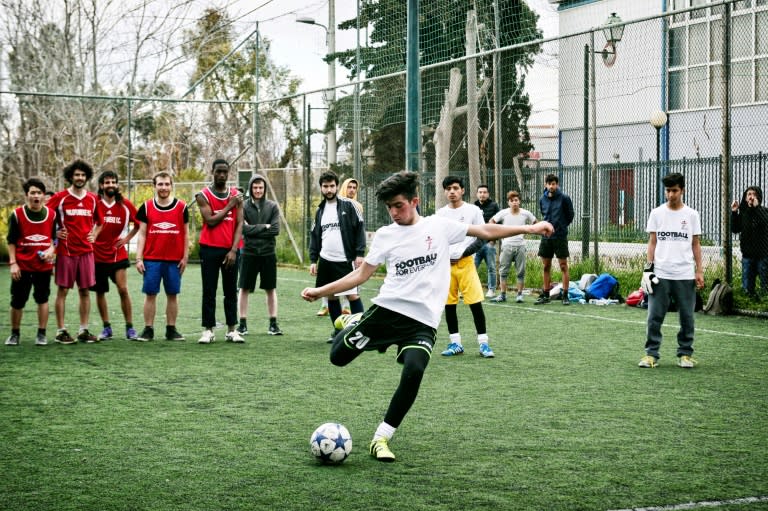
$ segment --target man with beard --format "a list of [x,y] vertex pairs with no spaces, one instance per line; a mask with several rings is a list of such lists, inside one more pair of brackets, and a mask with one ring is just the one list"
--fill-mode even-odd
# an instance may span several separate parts
[[[96,205],[98,200],[97,196],[85,188],[93,175],[93,168],[85,161],[78,159],[63,169],[63,176],[70,186],[51,197],[46,206],[56,211],[59,224],[55,280],[58,289],[55,304],[56,319],[58,328],[55,341],[62,344],[71,344],[78,342],[92,343],[99,340],[88,331],[88,321],[90,310],[90,288],[95,285],[95,273],[93,243],[97,236],[101,222]],[[65,325],[65,308],[67,293],[77,283],[79,298],[79,333],[75,339],[68,332]]]
[[166,295],[166,340],[184,340],[183,335],[175,328],[178,314],[178,302],[177,298],[181,288],[181,277],[187,265],[189,250],[188,210],[184,202],[172,196],[173,186],[172,176],[166,172],[159,172],[153,178],[155,197],[141,205],[136,215],[137,220],[141,222],[137,239],[136,258],[136,269],[143,277],[142,291],[145,295],[143,311],[145,326],[137,340],[146,342],[154,339],[154,322],[156,311],[156,301],[162,281]]
[[279,208],[277,203],[266,198],[266,180],[263,175],[253,174],[248,185],[248,197],[243,206],[243,234],[244,244],[241,251],[239,285],[239,306],[240,318],[237,330],[240,335],[248,334],[247,319],[249,296],[255,289],[257,278],[260,274],[260,288],[265,291],[269,323],[267,334],[272,335],[283,335],[277,321],[278,305],[276,287],[277,279],[276,238],[280,230]]
[[[351,200],[337,196],[339,178],[333,171],[326,171],[320,176],[319,181],[323,199],[317,209],[310,237],[309,257],[310,261],[310,275],[316,276],[316,286],[320,287],[343,277],[359,267],[365,254],[366,238],[362,212]],[[328,297],[329,314],[332,325],[341,314],[340,296],[348,296],[351,313],[362,313],[364,309],[357,288],[357,286],[334,294]],[[334,326],[334,330],[327,342],[332,342],[338,330]]]
[[760,277],[762,293],[768,297],[768,209],[762,205],[762,189],[757,186],[750,186],[744,191],[741,203],[734,201],[732,205],[731,220],[733,233],[740,233],[740,246],[742,254],[742,287],[753,299],[757,299],[756,288],[757,277]]
[[221,274],[224,297],[224,305],[225,319],[228,331],[225,335],[225,341],[240,343],[245,341],[236,329],[238,325],[237,282],[237,252],[242,233],[243,212],[242,211],[243,197],[236,188],[227,186],[230,167],[226,160],[218,159],[212,163],[213,183],[207,186],[195,196],[203,221],[200,237],[200,252],[202,283],[202,322],[203,332],[197,343],[208,344],[215,341],[213,329],[216,325],[215,311],[219,274]]
[[[103,325],[103,330],[97,339],[102,340],[112,339],[113,333],[109,317],[106,294],[109,290],[109,279],[116,285],[120,298],[122,314],[125,320],[126,336],[127,340],[135,340],[137,333],[132,324],[132,305],[127,286],[127,269],[130,265],[127,248],[128,243],[138,233],[139,223],[136,219],[136,207],[128,200],[123,198],[119,190],[118,175],[113,171],[107,170],[100,175],[98,181],[99,187],[98,194],[100,199],[97,203],[97,209],[102,220],[102,227],[94,243],[96,285],[91,289],[96,292],[96,301]],[[133,229],[129,230],[129,224],[133,224]]]

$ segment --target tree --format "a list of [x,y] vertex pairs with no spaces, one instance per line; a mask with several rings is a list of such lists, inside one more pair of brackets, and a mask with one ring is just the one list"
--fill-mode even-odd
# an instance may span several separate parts
[[[212,69],[214,70],[201,84],[203,98],[228,100],[251,101],[256,97],[256,83],[254,77],[259,81],[260,96],[273,97],[289,96],[297,92],[300,81],[291,75],[287,68],[275,66],[269,55],[270,40],[262,38],[258,45],[253,41],[223,60],[232,50],[235,36],[230,29],[232,24],[225,10],[210,8],[199,18],[195,30],[186,32],[183,52],[196,61],[196,68],[189,81],[191,86]],[[297,162],[298,150],[302,144],[300,115],[293,100],[283,99],[265,108],[259,108],[260,144],[260,159],[271,165],[284,166]],[[245,153],[249,147],[249,136],[253,135],[249,129],[242,129],[241,126],[251,126],[251,104],[235,103],[210,104],[206,124],[208,147],[205,153],[225,156],[232,158]],[[253,162],[252,167],[257,168],[260,164]],[[286,140],[286,144],[280,144],[278,140]]]
[[[144,91],[167,95],[174,91],[163,78],[170,75],[182,61],[175,42],[192,0],[184,0],[168,5],[159,5],[151,0],[129,1],[129,5],[114,0],[2,0],[3,23],[0,27],[0,47],[7,49],[9,84],[17,92],[16,103],[0,114],[5,135],[2,186],[15,191],[21,181],[33,174],[44,176],[55,187],[62,186],[60,169],[75,157],[82,157],[93,162],[97,169],[108,168],[120,169],[125,167],[129,131],[127,127],[128,108],[136,112],[144,106],[142,102],[122,100],[117,96],[131,96]],[[117,64],[98,58],[116,54],[128,57]],[[87,100],[85,94],[113,97]],[[16,201],[18,197],[6,196],[7,200]]]
[[[477,9],[479,50],[485,50],[538,40],[542,36],[536,25],[538,17],[522,0],[437,0],[432,2],[422,2],[419,15],[420,47],[420,65],[425,66],[465,56],[465,29],[468,10]],[[369,33],[370,45],[360,49],[360,64],[358,68],[355,49],[329,55],[348,69],[350,79],[382,77],[405,69],[406,41],[406,3],[399,0],[371,0],[360,5],[360,27],[372,27]],[[396,169],[405,167],[405,151],[391,151],[392,143],[382,144],[382,138],[405,138],[405,78],[401,75],[365,82],[360,97],[362,125],[374,133],[363,141],[364,147],[373,151],[376,169]],[[503,106],[502,113],[503,164],[511,168],[513,157],[531,149],[526,124],[531,111],[530,101],[523,88],[525,73],[533,64],[533,58],[540,50],[539,44],[504,51],[500,57],[501,89],[497,94]],[[422,72],[422,126],[436,128],[445,98],[444,91],[449,88],[451,68],[457,65],[429,68]],[[479,156],[486,165],[493,164],[494,152],[490,130],[493,120],[493,103],[489,95],[481,99],[478,110],[478,119],[481,130]],[[468,123],[464,121],[455,125],[450,138],[450,169],[465,170],[469,164],[465,147]],[[347,97],[338,101],[330,113],[343,129],[342,140],[348,140],[352,114],[352,99]],[[480,59],[477,66],[477,83],[482,83],[493,74],[492,56]],[[498,44],[495,36],[493,7],[498,2],[500,22]],[[356,30],[358,22],[356,18],[339,23],[339,30]],[[466,80],[462,80],[457,101],[463,103],[466,97]]]

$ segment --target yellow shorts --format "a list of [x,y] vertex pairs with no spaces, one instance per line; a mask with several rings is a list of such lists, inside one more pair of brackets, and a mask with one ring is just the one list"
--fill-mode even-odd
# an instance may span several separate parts
[[468,256],[461,259],[455,264],[451,265],[451,278],[448,297],[446,303],[448,305],[458,304],[458,295],[460,291],[464,302],[469,305],[484,301],[483,289],[474,262],[474,256]]

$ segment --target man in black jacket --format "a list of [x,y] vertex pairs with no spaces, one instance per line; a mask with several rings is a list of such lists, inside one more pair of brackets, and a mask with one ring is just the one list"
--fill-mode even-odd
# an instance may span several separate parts
[[265,291],[269,320],[268,335],[283,335],[277,323],[278,305],[276,287],[277,262],[276,257],[276,238],[279,233],[279,207],[277,203],[266,198],[267,183],[263,176],[254,173],[248,184],[248,195],[243,206],[243,246],[241,250],[239,286],[239,321],[238,332],[242,335],[247,334],[247,319],[249,295],[254,291],[257,277],[261,273],[260,288]]
[[757,186],[750,186],[744,191],[741,203],[736,201],[732,203],[731,221],[733,233],[741,233],[740,240],[740,246],[742,254],[742,287],[752,298],[756,297],[756,282],[758,274],[760,276],[762,293],[768,295],[768,208],[762,205],[762,189]]
[[[352,201],[338,196],[338,176],[331,170],[320,175],[319,182],[323,198],[316,212],[310,238],[309,256],[310,260],[310,274],[316,277],[316,287],[336,281],[354,270],[362,263],[366,246],[366,237],[362,212]],[[356,287],[328,298],[329,315],[332,325],[341,313],[341,307],[338,296],[347,294],[352,314],[361,313],[365,310]],[[334,326],[334,332],[329,340],[330,343],[337,332]]]
[[570,280],[568,262],[569,255],[568,242],[568,227],[574,219],[574,210],[571,198],[560,190],[558,176],[554,174],[548,174],[545,178],[545,190],[539,200],[539,206],[543,219],[551,223],[555,229],[553,235],[542,237],[538,252],[543,264],[543,286],[542,293],[534,304],[545,304],[550,302],[549,296],[551,281],[551,268],[553,256],[557,257],[562,275],[562,305],[570,305],[568,294]]

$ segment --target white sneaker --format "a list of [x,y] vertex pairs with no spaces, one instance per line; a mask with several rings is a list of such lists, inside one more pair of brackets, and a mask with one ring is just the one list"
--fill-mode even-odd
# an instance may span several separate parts
[[516,303],[523,303],[523,296],[522,294],[518,294],[516,297]]
[[488,290],[485,296],[487,297],[485,298],[493,298],[495,295],[495,290],[489,289]]
[[204,330],[202,336],[199,338],[198,343],[203,344],[209,344],[215,341],[215,336],[213,331],[211,330]]
[[244,339],[236,330],[234,331],[228,332],[225,337],[225,341],[227,342],[240,343],[244,343]]

